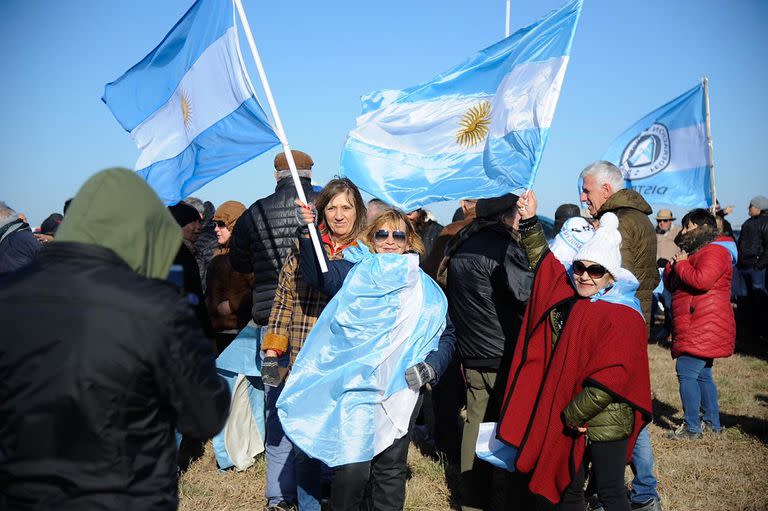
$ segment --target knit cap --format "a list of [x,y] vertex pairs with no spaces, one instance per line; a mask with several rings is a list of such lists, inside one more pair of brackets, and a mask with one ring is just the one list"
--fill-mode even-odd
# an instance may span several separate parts
[[194,207],[182,201],[172,206],[168,206],[168,209],[181,228],[192,222],[201,220],[200,214],[198,212]]
[[768,197],[762,196],[756,196],[750,200],[750,205],[755,207],[762,211],[768,210]]
[[618,229],[619,224],[618,219],[614,213],[609,212],[602,215],[600,219],[600,226],[595,232],[592,239],[583,244],[575,256],[573,260],[590,261],[599,264],[606,268],[615,279],[619,274],[622,264],[620,249],[622,239]]
[[565,220],[564,224],[551,243],[550,249],[558,260],[565,266],[569,266],[573,261],[576,254],[585,242],[591,240],[594,235],[594,230],[591,224],[584,218],[577,216]]
[[219,207],[216,211],[213,217],[213,221],[223,221],[228,229],[232,231],[236,222],[240,216],[244,213],[246,209],[245,205],[237,201],[227,201],[222,204]]

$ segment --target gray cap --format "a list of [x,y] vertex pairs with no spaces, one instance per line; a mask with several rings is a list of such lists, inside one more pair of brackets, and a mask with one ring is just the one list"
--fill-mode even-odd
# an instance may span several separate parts
[[755,197],[750,200],[750,205],[755,207],[762,211],[764,210],[768,210],[768,197],[760,195]]

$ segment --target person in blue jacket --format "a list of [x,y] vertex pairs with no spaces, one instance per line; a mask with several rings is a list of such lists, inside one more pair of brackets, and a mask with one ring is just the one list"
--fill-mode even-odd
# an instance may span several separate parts
[[[358,510],[362,508],[381,510],[401,510],[404,506],[408,448],[414,422],[418,414],[422,399],[421,394],[410,420],[408,433],[368,461],[347,464],[335,467],[331,495],[331,508],[335,511]],[[386,209],[372,220],[361,241],[377,254],[393,253],[397,254],[418,253],[423,252],[423,244],[405,214],[393,209]],[[300,269],[306,282],[331,298],[341,289],[345,279],[355,263],[344,259],[327,261],[328,272],[322,273],[312,247],[311,241],[306,233],[299,237],[300,251]],[[439,339],[437,349],[429,353],[424,361],[407,368],[405,375],[408,386],[414,390],[420,390],[427,384],[435,384],[450,363],[456,342],[453,324],[446,313],[446,326]],[[314,212],[311,206],[306,206],[297,201],[297,216],[304,225],[314,221]]]

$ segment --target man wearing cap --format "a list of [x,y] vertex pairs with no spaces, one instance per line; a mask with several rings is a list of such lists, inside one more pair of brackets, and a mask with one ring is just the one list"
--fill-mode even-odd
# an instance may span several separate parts
[[750,200],[748,211],[750,218],[743,223],[738,245],[738,267],[746,282],[749,290],[748,318],[753,333],[765,336],[765,321],[758,315],[768,309],[768,296],[766,290],[765,278],[768,265],[768,196],[756,196]]
[[476,218],[458,232],[447,244],[444,258],[438,271],[438,281],[446,289],[450,316],[457,318],[455,324],[459,357],[463,365],[466,384],[467,414],[463,430],[460,457],[463,489],[462,510],[487,509],[494,492],[488,482],[493,480],[491,465],[475,457],[475,449],[480,423],[496,421],[500,411],[506,377],[500,369],[509,366],[501,361],[506,356],[511,356],[518,335],[534,276],[517,230],[520,217],[516,208],[518,196],[510,193],[496,198],[478,200],[475,208]]
[[657,248],[656,259],[664,259],[667,261],[671,261],[673,257],[679,250],[674,241],[681,228],[672,223],[676,219],[673,215],[671,210],[667,209],[660,209],[656,217],[657,224],[656,229]]
[[[274,193],[253,203],[239,218],[235,224],[230,243],[229,257],[233,270],[243,273],[253,273],[252,302],[252,317],[257,327],[266,327],[275,296],[279,274],[290,248],[295,244],[297,227],[294,201],[297,196],[285,153],[279,153],[274,160],[274,176],[277,183]],[[292,458],[292,446],[283,433],[274,405],[279,392],[273,387],[266,386],[266,438],[265,445],[267,464],[266,496],[268,501],[267,509],[290,509],[297,499],[295,482],[292,470],[281,470]],[[316,195],[311,184],[311,170],[314,164],[312,158],[302,151],[291,150],[296,165],[303,190],[308,202],[312,202]],[[278,362],[287,366],[288,358]]]

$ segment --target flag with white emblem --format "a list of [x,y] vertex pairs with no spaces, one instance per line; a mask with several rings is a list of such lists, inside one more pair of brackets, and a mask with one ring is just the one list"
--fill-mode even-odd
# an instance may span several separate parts
[[154,50],[117,80],[106,85],[103,99],[117,120],[132,136],[141,152],[136,166],[138,174],[148,182],[166,204],[175,204],[205,184],[277,145],[279,140],[257,100],[242,59],[231,0],[197,0]]
[[642,118],[613,141],[603,158],[617,165],[623,172],[629,188],[635,189],[650,205],[676,205],[694,208],[711,206],[712,198],[705,119],[705,100],[703,83],[698,85]]
[[581,0],[574,0],[537,22],[470,57],[467,61],[427,82],[404,90],[375,92],[363,98],[363,110],[357,121],[357,127],[350,132],[341,157],[341,173],[351,179],[360,187],[379,199],[408,211],[432,202],[456,199],[493,197],[532,186],[548,135],[569,59],[571,44],[582,6]]

